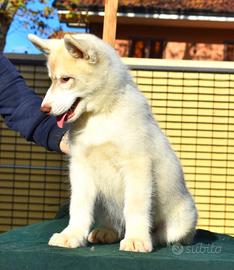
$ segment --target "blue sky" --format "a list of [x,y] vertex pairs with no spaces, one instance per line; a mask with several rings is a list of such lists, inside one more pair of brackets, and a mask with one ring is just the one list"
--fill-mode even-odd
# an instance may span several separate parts
[[[28,41],[27,36],[30,33],[32,33],[32,30],[24,27],[22,18],[16,15],[14,20],[12,23],[10,28],[8,32],[5,49],[4,48],[4,52],[9,53],[24,53],[26,52],[30,54],[39,54],[40,52],[32,45],[30,41]],[[61,26],[63,31],[73,31],[75,32],[80,30],[76,28],[71,28],[69,27],[65,24],[60,24],[57,14],[54,18],[47,21],[50,26],[54,29],[59,28],[59,26]],[[39,4],[41,3],[35,4],[35,2],[34,1],[33,6],[34,8],[43,9],[45,5]],[[50,5],[52,4],[53,0],[49,0],[48,3]]]

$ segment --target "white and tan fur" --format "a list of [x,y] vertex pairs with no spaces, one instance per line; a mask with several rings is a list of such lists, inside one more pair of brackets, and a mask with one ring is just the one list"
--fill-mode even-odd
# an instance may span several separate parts
[[[77,97],[82,98],[75,111],[75,116],[70,119],[71,124],[70,137],[70,180],[71,186],[70,219],[68,226],[61,233],[55,233],[49,241],[49,245],[73,248],[84,246],[87,241],[94,243],[111,243],[121,240],[119,250],[141,252],[151,252],[154,244],[168,244],[176,242],[188,243],[192,240],[195,230],[197,219],[197,211],[193,200],[185,184],[182,169],[179,161],[166,138],[153,117],[146,99],[134,83],[127,69],[113,49],[98,38],[90,34],[78,34],[73,36],[66,36],[60,40],[44,40],[32,35],[28,36],[33,43],[48,55],[48,69],[52,84],[43,100],[42,107],[49,104],[51,108],[51,114],[58,115],[66,111],[70,108]],[[91,229],[95,221],[98,227]]]

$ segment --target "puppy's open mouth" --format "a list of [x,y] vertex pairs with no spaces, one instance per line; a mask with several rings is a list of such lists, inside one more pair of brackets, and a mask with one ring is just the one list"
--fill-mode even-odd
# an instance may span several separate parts
[[81,99],[79,98],[77,98],[75,102],[74,102],[69,110],[62,114],[57,116],[56,118],[58,127],[61,128],[63,128],[65,123],[74,116],[76,107],[77,107]]

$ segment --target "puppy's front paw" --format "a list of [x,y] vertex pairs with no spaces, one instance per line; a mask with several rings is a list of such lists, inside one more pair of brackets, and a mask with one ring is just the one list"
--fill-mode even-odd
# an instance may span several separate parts
[[124,251],[139,252],[150,252],[154,249],[153,248],[151,240],[142,239],[132,238],[124,238],[120,243],[120,250]]
[[85,239],[74,233],[68,233],[60,232],[62,233],[57,233],[53,234],[48,243],[51,246],[55,246],[69,248],[75,248],[80,247],[85,245]]

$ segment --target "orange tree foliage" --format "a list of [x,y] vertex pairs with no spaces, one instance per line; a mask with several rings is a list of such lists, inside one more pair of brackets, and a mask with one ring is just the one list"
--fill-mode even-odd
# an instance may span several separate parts
[[[55,8],[49,5],[47,0],[0,0],[0,51],[3,51],[5,45],[6,39],[7,34],[11,24],[16,14],[20,20],[22,27],[29,28],[35,33],[39,33],[43,34],[49,31],[51,27],[47,24],[47,20],[52,18],[56,15]],[[67,0],[63,1],[64,6],[70,11],[69,16],[74,16],[76,13],[77,6],[73,4],[79,2],[78,0]],[[39,8],[40,4],[42,8]]]

